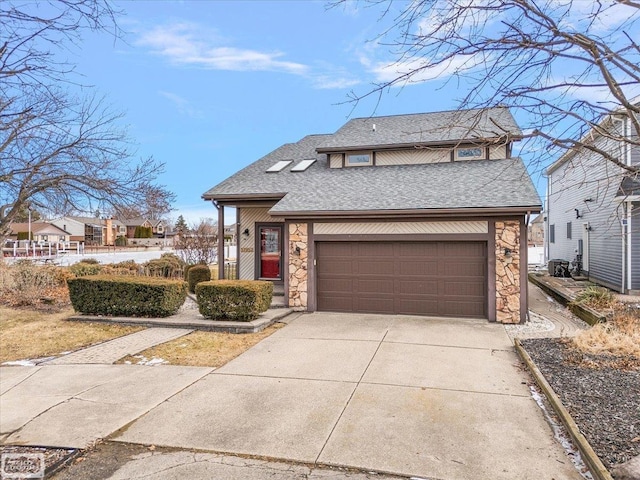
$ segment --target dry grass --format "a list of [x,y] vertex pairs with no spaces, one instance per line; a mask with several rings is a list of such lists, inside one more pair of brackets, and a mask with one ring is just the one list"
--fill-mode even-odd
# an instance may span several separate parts
[[[212,332],[194,332],[188,335],[143,351],[139,353],[147,359],[160,358],[173,365],[196,366],[219,367],[225,364],[285,325],[277,323],[260,332],[253,334],[236,334]],[[135,364],[140,359],[130,356],[123,359],[117,363],[131,362]]]
[[596,325],[578,334],[573,340],[573,344],[583,353],[599,355],[611,355],[621,357],[634,357],[640,361],[640,312],[618,306],[610,320]]
[[604,287],[598,286],[590,286],[578,293],[572,303],[576,305],[584,305],[597,310],[606,310],[612,308],[616,305],[616,301],[615,296],[612,291]]
[[96,323],[72,322],[66,320],[73,312],[70,308],[56,313],[48,313],[29,310],[7,308],[0,306],[0,363],[8,361],[38,358],[59,354],[66,351],[71,351],[144,329],[140,327],[131,327]]

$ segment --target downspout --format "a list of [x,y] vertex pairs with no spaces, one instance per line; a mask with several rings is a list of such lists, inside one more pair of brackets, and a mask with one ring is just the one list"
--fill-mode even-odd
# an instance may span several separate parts
[[627,269],[626,267],[627,275],[627,292],[632,289],[632,271],[631,267],[632,247],[631,225],[632,217],[632,202],[628,201],[627,204],[627,222],[626,229],[627,242],[626,240],[627,248],[627,259]]
[[[630,200],[627,204],[627,260],[627,290],[631,290],[633,286],[632,285],[632,234],[631,221],[632,223],[632,203]],[[631,120],[627,117],[625,124],[625,138],[630,140],[631,134]],[[626,164],[631,167],[631,146],[630,142],[626,142]]]

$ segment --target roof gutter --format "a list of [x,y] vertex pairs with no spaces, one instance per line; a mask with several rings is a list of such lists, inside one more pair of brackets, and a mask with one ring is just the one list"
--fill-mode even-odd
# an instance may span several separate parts
[[274,216],[290,218],[338,218],[342,219],[404,217],[411,218],[456,216],[475,217],[505,215],[524,215],[534,213],[538,213],[542,211],[542,205],[492,208],[426,209],[384,210],[338,211],[334,210],[326,211],[288,211],[270,210],[269,213]]
[[210,194],[205,193],[200,197],[206,201],[224,202],[235,201],[266,201],[281,200],[287,193],[267,193],[245,194],[229,194],[223,195]]

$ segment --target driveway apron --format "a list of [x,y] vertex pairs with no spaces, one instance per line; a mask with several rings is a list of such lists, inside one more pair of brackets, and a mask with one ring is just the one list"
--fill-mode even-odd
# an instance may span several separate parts
[[582,479],[554,437],[538,406],[531,397],[526,377],[503,326],[480,320],[323,313],[305,314],[226,365],[151,410],[118,436],[119,441],[201,449],[315,463],[346,466],[412,476],[445,479]]

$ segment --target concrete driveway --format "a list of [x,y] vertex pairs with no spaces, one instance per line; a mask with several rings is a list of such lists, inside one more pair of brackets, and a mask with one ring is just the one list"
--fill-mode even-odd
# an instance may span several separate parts
[[210,373],[150,411],[115,437],[117,441],[200,449],[333,465],[342,465],[397,474],[442,479],[582,479],[556,440],[528,390],[526,377],[503,327],[480,320],[439,319],[414,317],[317,313],[304,315],[220,369]]

